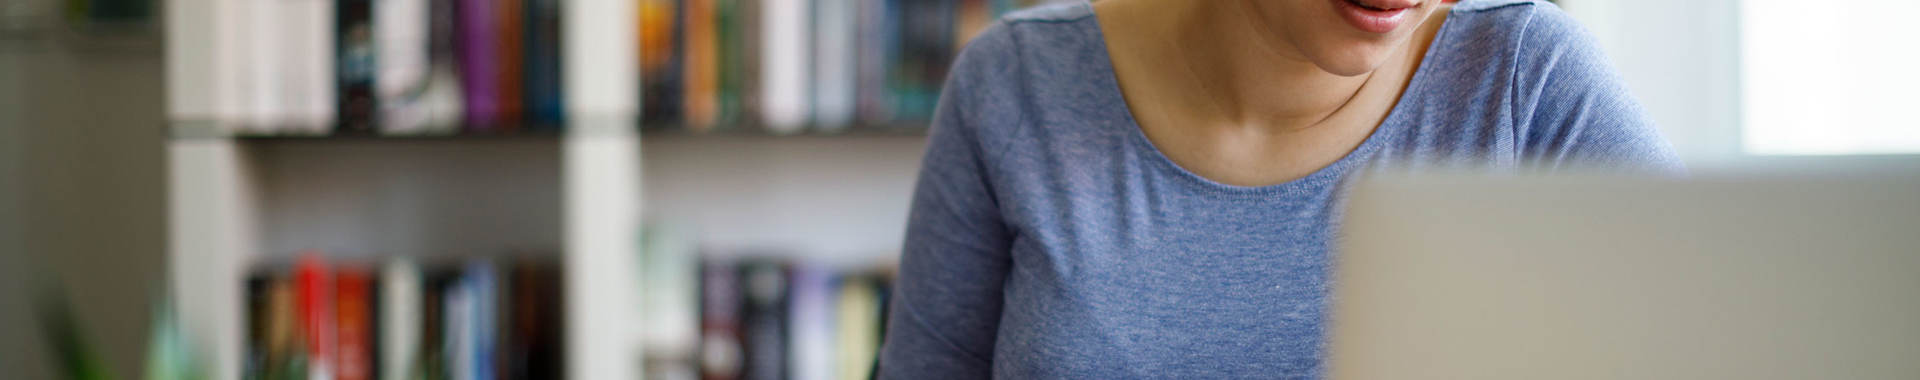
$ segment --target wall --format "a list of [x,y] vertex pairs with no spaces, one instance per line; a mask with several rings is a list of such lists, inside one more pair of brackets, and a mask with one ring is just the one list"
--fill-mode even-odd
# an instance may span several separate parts
[[1729,164],[1740,158],[1740,53],[1739,0],[1561,0],[1560,4],[1567,12],[1592,30],[1631,88],[1690,167],[1709,167]]
[[152,312],[164,283],[165,157],[162,153],[162,64],[157,43],[111,44],[76,36],[48,35],[36,37],[0,39],[0,140],[0,170],[5,172],[0,188],[0,344],[0,373],[9,378],[52,378],[54,368],[32,306],[36,294],[62,288],[93,348],[117,378],[140,377]]

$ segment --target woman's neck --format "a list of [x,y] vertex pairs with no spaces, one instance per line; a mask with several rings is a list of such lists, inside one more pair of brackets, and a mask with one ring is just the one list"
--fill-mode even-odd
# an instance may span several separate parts
[[1307,58],[1282,31],[1256,20],[1257,11],[1250,8],[1250,1],[1180,1],[1159,3],[1188,8],[1184,13],[1191,16],[1173,20],[1168,26],[1180,47],[1194,59],[1183,60],[1191,69],[1197,83],[1205,84],[1206,97],[1218,99],[1222,113],[1215,116],[1221,121],[1248,127],[1275,128],[1286,130],[1312,127],[1321,123],[1351,101],[1372,75],[1340,76],[1322,69]]

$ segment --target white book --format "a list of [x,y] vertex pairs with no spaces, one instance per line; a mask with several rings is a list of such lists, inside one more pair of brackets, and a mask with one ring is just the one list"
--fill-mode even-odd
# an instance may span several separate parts
[[318,134],[327,132],[334,122],[336,85],[334,69],[334,8],[329,0],[271,0],[281,2],[278,9],[283,16],[281,20],[283,30],[280,41],[284,50],[278,55],[285,60],[280,63],[285,70],[282,77],[281,98],[284,116],[280,133],[299,134]]
[[764,0],[762,4],[762,20],[761,106],[763,121],[768,129],[776,133],[794,133],[804,128],[810,116],[809,64],[810,8],[808,0]]
[[430,115],[425,96],[430,70],[428,57],[430,26],[428,0],[375,0],[373,15],[376,54],[375,92],[380,108],[378,120],[383,133],[416,134],[427,125]]
[[858,10],[855,0],[814,0],[815,42],[813,71],[815,82],[813,87],[814,95],[813,123],[823,130],[843,130],[852,125],[856,109],[857,63],[856,35]]
[[[212,89],[210,93],[211,119],[222,133],[238,132],[238,127],[249,115],[245,112],[247,103],[246,88],[250,83],[244,60],[247,56],[251,25],[249,17],[251,11],[250,0],[219,0],[208,3],[212,6],[209,27],[212,31],[212,49],[206,50],[183,46],[170,47],[169,55],[180,54],[205,54],[212,73],[208,78]],[[169,83],[170,89],[176,87],[197,86],[193,84]],[[191,96],[184,94],[170,94],[170,96]]]
[[241,36],[237,36],[241,49],[237,58],[243,70],[237,74],[245,76],[239,88],[240,105],[238,112],[244,116],[240,122],[244,133],[274,133],[274,127],[283,123],[280,118],[284,111],[283,77],[286,68],[282,60],[284,44],[280,36],[287,33],[282,9],[288,4],[288,0],[241,0],[243,11],[239,24],[244,25]]
[[421,338],[421,278],[418,266],[408,259],[390,259],[384,267],[380,285],[380,335],[378,350],[381,356],[380,369],[381,379],[407,379],[418,358]]

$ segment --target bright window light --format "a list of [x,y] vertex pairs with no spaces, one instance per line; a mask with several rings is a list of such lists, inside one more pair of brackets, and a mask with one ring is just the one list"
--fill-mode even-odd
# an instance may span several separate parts
[[1750,154],[1781,155],[1920,154],[1920,18],[1920,0],[1858,0],[1838,2],[1813,2],[1794,0],[1749,0],[1742,3],[1743,147]]

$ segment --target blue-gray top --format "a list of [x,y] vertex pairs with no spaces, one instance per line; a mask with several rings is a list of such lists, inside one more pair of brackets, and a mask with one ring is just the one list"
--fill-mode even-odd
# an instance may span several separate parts
[[955,64],[941,99],[914,197],[897,287],[880,360],[882,378],[923,379],[1002,377],[1025,378],[1311,378],[1321,376],[1330,285],[1330,264],[1343,181],[1371,168],[1431,165],[1553,170],[1573,165],[1678,170],[1678,161],[1585,30],[1551,4],[1511,0],[1466,1],[1454,6],[1407,88],[1384,122],[1349,155],[1301,179],[1271,186],[1245,187],[1217,183],[1182,169],[1159,152],[1140,130],[1122,98],[1097,20],[1089,3],[1063,4],[1013,13],[969,44]]

